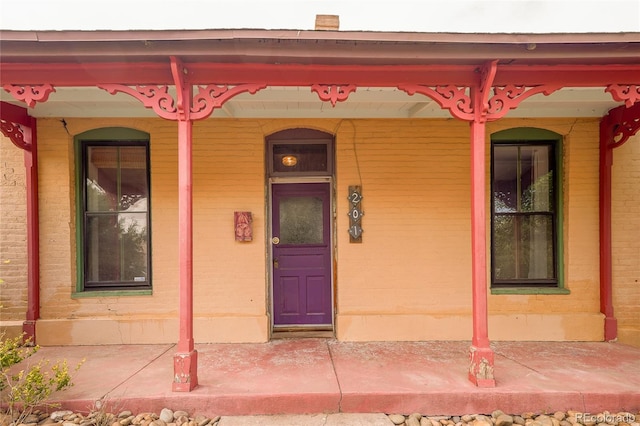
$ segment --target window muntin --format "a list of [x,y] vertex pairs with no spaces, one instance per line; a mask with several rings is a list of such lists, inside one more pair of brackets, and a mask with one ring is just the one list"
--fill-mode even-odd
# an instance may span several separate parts
[[102,142],[86,141],[82,144],[83,220],[83,252],[84,256],[83,283],[85,290],[116,289],[142,289],[150,287],[150,241],[148,144],[144,142]]
[[492,193],[492,287],[528,286],[543,287],[553,287],[558,285],[557,272],[557,174],[555,162],[555,144],[551,142],[514,142],[492,144]]

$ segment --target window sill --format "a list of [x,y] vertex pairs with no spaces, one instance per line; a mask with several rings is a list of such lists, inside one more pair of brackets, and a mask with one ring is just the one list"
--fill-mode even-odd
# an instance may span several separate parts
[[136,290],[98,290],[78,291],[71,294],[72,299],[88,298],[105,297],[111,297],[134,296],[143,296],[152,295],[153,293],[151,289],[138,289]]
[[570,290],[563,288],[551,287],[514,287],[504,288],[491,288],[491,294],[496,295],[510,295],[508,294],[527,295],[545,294],[552,295],[565,295],[570,294]]

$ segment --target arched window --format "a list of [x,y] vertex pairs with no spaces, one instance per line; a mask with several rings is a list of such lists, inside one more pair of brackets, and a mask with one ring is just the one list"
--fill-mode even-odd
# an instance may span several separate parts
[[150,214],[149,136],[145,133],[129,129],[111,128],[86,132],[76,137],[77,170],[78,276],[78,291],[99,290],[130,290],[151,289],[151,267],[150,244],[151,227]]
[[501,289],[519,290],[534,289],[558,289],[562,287],[561,219],[562,215],[561,199],[562,139],[560,135],[546,130],[530,128],[519,128],[496,133],[491,137],[491,254],[492,290]]

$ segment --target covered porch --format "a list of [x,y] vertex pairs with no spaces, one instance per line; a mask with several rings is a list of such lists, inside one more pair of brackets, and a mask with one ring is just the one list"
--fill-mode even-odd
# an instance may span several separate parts
[[[507,379],[529,377],[536,367],[523,367],[536,351],[536,345],[519,347],[503,343],[490,345],[488,311],[487,194],[487,123],[504,118],[512,109],[523,117],[603,117],[614,107],[618,113],[607,116],[601,135],[601,239],[600,298],[604,341],[617,338],[612,298],[610,232],[610,180],[606,179],[613,149],[638,131],[639,71],[636,35],[624,40],[602,36],[602,40],[558,40],[550,36],[531,36],[527,44],[500,36],[468,40],[452,35],[417,35],[328,33],[262,32],[229,33],[212,31],[172,40],[171,33],[122,33],[115,42],[112,34],[17,34],[2,34],[3,129],[16,145],[25,150],[31,183],[29,187],[30,277],[27,319],[24,330],[35,339],[39,313],[37,147],[34,117],[59,117],[69,136],[64,117],[155,116],[177,123],[179,299],[171,309],[178,308],[179,333],[176,346],[154,347],[154,362],[163,362],[159,370],[140,370],[153,376],[164,369],[174,370],[162,380],[173,380],[173,390],[207,394],[212,385],[224,369],[224,352],[208,358],[207,351],[229,350],[246,355],[245,346],[196,345],[194,339],[192,153],[194,122],[217,117],[318,117],[416,118],[451,117],[469,124],[471,245],[464,250],[471,253],[471,343],[358,344],[309,341],[296,342],[303,356],[277,361],[295,366],[308,350],[327,366],[312,369],[314,374],[324,371],[329,381],[317,380],[326,387],[292,393],[324,395],[334,408],[316,406],[316,410],[365,410],[356,397],[362,389],[374,389],[369,377],[357,377],[357,373],[370,369],[378,374],[394,362],[401,369],[412,367],[446,372],[457,371],[462,375],[437,377],[438,387],[460,386],[460,402],[473,386],[461,377],[480,387],[493,387],[501,376],[505,381],[497,391],[475,390],[483,407],[502,401],[507,388],[517,394],[522,385]],[[530,403],[540,387],[550,386],[556,362],[552,356],[549,375],[534,375],[531,394],[522,394],[522,402]],[[577,387],[569,392],[556,389],[545,404],[562,395],[567,406],[589,400]],[[379,404],[408,403],[401,389],[418,385],[412,380],[392,393],[375,400]],[[466,407],[452,405],[441,394],[442,405],[422,406],[407,411],[432,411]],[[274,342],[253,347],[257,354],[269,349],[292,342]],[[433,358],[450,366],[431,365],[420,354],[430,348]],[[566,355],[572,344],[558,343],[558,357]],[[591,345],[589,359],[606,346]],[[390,361],[385,357],[399,348],[406,348]],[[366,358],[349,358],[353,348]],[[253,390],[278,380],[253,384]],[[375,368],[365,355],[374,352]],[[283,388],[291,393],[292,376]],[[544,95],[553,101],[535,104]],[[344,371],[338,366],[343,349]],[[522,360],[513,361],[520,350],[524,353]],[[314,96],[314,103],[306,104],[308,96]],[[261,365],[261,355],[251,365]],[[424,402],[424,390],[416,398]],[[354,59],[353,52],[358,51],[362,57]],[[350,363],[365,363],[350,369]],[[429,379],[419,385],[429,388]],[[604,383],[609,379],[589,378]]]

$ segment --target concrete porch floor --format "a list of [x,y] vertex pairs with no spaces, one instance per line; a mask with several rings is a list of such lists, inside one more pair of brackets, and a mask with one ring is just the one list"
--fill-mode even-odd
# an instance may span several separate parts
[[494,342],[496,388],[476,388],[467,379],[469,342],[342,342],[326,339],[283,339],[260,344],[197,344],[199,386],[191,393],[175,393],[171,391],[174,345],[71,346],[63,347],[43,347],[29,362],[42,358],[51,360],[66,359],[70,369],[84,358],[84,364],[74,375],[74,387],[53,396],[65,408],[88,412],[95,401],[104,398],[118,410],[128,409],[134,412],[159,412],[163,407],[206,415],[298,414],[303,413],[421,413],[427,415],[454,415],[491,412],[497,408],[509,413],[566,411],[571,409],[592,414],[604,411],[640,410],[640,349],[616,343],[580,342]]

